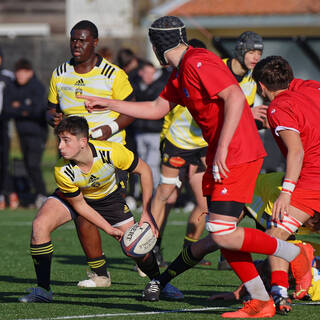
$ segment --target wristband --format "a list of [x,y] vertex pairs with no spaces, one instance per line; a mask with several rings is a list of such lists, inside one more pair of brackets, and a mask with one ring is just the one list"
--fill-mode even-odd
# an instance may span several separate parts
[[109,124],[106,124],[110,127],[112,135],[119,131],[119,126],[117,122],[115,121],[110,122]]
[[282,188],[281,192],[287,193],[291,195],[293,192],[295,188],[296,184],[295,182],[291,180],[286,179],[283,181]]

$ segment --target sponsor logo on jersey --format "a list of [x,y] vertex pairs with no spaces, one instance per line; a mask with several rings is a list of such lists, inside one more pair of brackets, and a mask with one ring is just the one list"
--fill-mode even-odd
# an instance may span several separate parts
[[188,91],[185,87],[183,90],[186,97],[189,98],[190,96]]
[[171,157],[169,160],[169,162],[172,166],[177,167],[182,167],[186,162],[183,158],[179,157]]
[[85,83],[83,79],[82,78],[78,80],[74,83],[74,86],[85,86]]
[[197,68],[200,69],[202,65],[202,63],[200,62],[197,63]]
[[89,179],[89,184],[91,184],[91,187],[95,187],[95,188],[100,186],[101,185],[100,182],[97,181],[99,178],[93,175],[91,175]]

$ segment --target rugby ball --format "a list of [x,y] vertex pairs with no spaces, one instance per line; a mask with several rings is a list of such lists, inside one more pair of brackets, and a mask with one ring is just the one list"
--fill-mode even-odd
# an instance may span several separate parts
[[126,230],[121,240],[121,246],[123,251],[127,256],[137,258],[142,257],[146,254],[152,250],[156,243],[157,239],[152,232],[150,225],[148,223],[144,223],[140,226],[136,223]]

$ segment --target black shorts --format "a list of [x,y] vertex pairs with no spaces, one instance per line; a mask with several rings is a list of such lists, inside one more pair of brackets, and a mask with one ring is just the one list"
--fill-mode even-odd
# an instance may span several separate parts
[[205,168],[201,160],[201,158],[205,157],[207,152],[208,147],[205,147],[196,149],[192,149],[188,150],[179,148],[166,139],[165,138],[161,144],[161,164],[169,167],[178,169],[187,168],[190,164],[197,165],[202,169],[199,172],[205,171]]
[[[85,199],[87,203],[101,215],[113,227],[117,227],[126,223],[134,219],[132,214],[130,210],[122,196],[119,188],[109,195],[104,198],[97,200]],[[68,210],[73,220],[79,216],[60,191],[58,189],[50,196],[59,200]]]
[[214,213],[239,218],[243,209],[244,209],[245,205],[245,203],[238,202],[234,201],[211,201],[209,196],[207,196],[207,201],[208,209],[209,213]]

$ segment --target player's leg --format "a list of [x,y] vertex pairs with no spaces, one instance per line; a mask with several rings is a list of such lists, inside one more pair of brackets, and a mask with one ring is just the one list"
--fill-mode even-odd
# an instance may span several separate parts
[[[281,258],[270,255],[269,260],[271,271],[271,293],[274,299],[276,306],[278,312],[283,314],[289,312],[291,309],[291,303],[288,294],[289,282],[288,275],[289,263]],[[281,221],[273,222],[271,229],[266,230],[268,234],[283,240],[287,240],[291,234],[295,233],[301,225],[309,219],[310,215],[297,208],[290,206],[288,214],[284,216]],[[301,250],[299,255],[291,264],[291,269],[296,282],[296,288],[295,297],[301,299],[306,295],[312,279],[311,266],[312,261],[308,261],[308,257],[303,247],[303,244],[300,245]]]
[[110,274],[107,270],[107,263],[106,258],[102,250],[101,237],[98,228],[82,216],[78,216],[75,220],[76,228],[79,239],[84,252],[86,256],[88,266],[89,266],[91,271],[87,271],[88,279],[82,280],[78,282],[77,286],[82,288],[91,287],[109,287],[111,284]]
[[51,242],[51,232],[53,231],[61,225],[71,220],[72,216],[66,205],[61,202],[58,198],[49,197],[38,212],[32,224],[32,235],[31,239],[30,250],[33,261],[36,274],[38,287],[30,289],[30,293],[28,295],[24,296],[19,299],[20,302],[52,302],[52,293],[50,289],[50,279],[51,263],[53,251],[53,245]]

